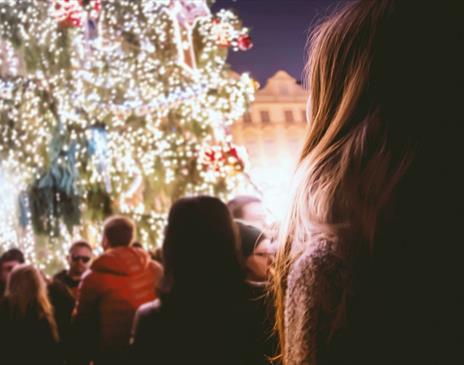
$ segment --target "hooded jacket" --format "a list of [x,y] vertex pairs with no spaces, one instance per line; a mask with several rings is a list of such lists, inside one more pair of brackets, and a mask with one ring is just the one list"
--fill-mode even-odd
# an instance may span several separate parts
[[150,259],[149,254],[140,249],[131,247],[119,247],[108,250],[93,262],[89,271],[85,273],[80,285],[74,316],[74,321],[76,329],[82,339],[88,342],[93,342],[90,347],[97,353],[97,357],[108,357],[104,354],[110,355],[119,353],[128,347],[132,323],[134,315],[139,306],[157,298],[156,289],[162,274],[162,269],[160,265]]

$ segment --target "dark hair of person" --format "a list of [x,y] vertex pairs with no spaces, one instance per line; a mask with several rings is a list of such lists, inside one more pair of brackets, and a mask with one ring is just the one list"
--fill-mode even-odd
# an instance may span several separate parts
[[139,248],[140,249],[144,249],[143,245],[140,242],[136,241],[135,243],[134,241],[131,245],[131,247]]
[[16,248],[13,248],[8,250],[1,256],[0,263],[12,261],[16,261],[22,264],[25,263],[25,259],[23,254],[22,251]]
[[237,235],[235,226],[227,206],[217,198],[205,196],[182,198],[175,202],[170,210],[163,247],[163,254],[165,273],[161,286],[161,298],[190,296],[194,292],[196,297],[214,297],[213,301],[234,297],[243,285],[244,276],[237,252]]
[[227,205],[233,217],[234,218],[239,219],[243,218],[243,208],[247,205],[253,203],[259,203],[263,202],[259,198],[252,196],[244,195],[240,195],[228,201]]
[[133,241],[135,237],[135,225],[133,221],[127,217],[121,216],[112,216],[105,222],[103,234],[106,238],[110,247],[120,247],[129,246]]
[[76,248],[86,248],[92,252],[92,248],[90,244],[87,241],[83,240],[80,240],[73,242],[70,247],[69,252],[70,253]]
[[161,264],[162,265],[164,265],[163,252],[162,247],[158,247],[153,251],[151,251],[149,252],[152,259],[153,260]]
[[266,238],[264,232],[258,228],[254,226],[246,224],[236,219],[236,223],[238,228],[240,240],[240,251],[243,259],[245,259],[252,255],[254,251],[261,241]]

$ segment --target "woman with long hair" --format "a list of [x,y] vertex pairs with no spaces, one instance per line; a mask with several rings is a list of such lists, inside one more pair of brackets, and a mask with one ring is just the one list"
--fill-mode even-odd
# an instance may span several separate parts
[[216,198],[204,196],[179,199],[170,210],[163,248],[164,276],[161,283],[159,299],[140,308],[136,314],[133,342],[133,363],[186,364],[252,364],[253,351],[249,338],[250,334],[248,317],[250,312],[243,272],[237,254],[238,246],[236,228],[226,205]]
[[463,219],[462,143],[463,119],[462,105],[463,93],[463,6],[457,1],[421,2],[394,0],[363,1],[357,0],[346,3],[313,31],[309,44],[308,83],[310,94],[308,105],[309,128],[295,176],[293,193],[287,218],[281,228],[281,247],[277,259],[275,282],[277,321],[283,364],[288,365],[341,364],[436,364],[464,363],[464,356],[459,349],[462,341],[462,233],[459,227]]
[[0,341],[2,345],[1,356],[2,363],[9,364],[60,364],[60,358],[58,344],[58,333],[53,314],[53,310],[48,298],[45,280],[37,269],[30,265],[18,265],[11,273],[8,279],[5,297],[0,304]]

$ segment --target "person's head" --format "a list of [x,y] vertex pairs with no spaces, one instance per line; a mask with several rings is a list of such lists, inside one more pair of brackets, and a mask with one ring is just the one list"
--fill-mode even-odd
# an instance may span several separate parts
[[90,265],[90,261],[92,257],[92,248],[88,242],[83,240],[79,240],[72,243],[67,258],[69,268],[68,272],[70,276],[79,277],[88,269]]
[[162,247],[157,247],[154,251],[150,251],[150,255],[152,259],[162,265],[164,265],[163,254],[163,252]]
[[266,211],[261,200],[257,197],[245,195],[241,195],[236,197],[228,202],[227,205],[233,217],[233,218],[242,220],[252,225],[254,225],[260,228],[264,228],[266,221]]
[[[11,306],[11,315],[15,318],[21,319],[30,318],[29,316],[35,316],[39,318],[44,317],[48,320],[51,326],[55,339],[59,338],[58,337],[56,326],[53,316],[53,309],[48,299],[46,283],[42,275],[36,268],[31,265],[20,264],[15,267],[10,274],[8,280],[5,294],[8,299]],[[31,309],[37,312],[30,313]]]
[[[229,286],[232,293],[235,284],[243,281],[243,276],[237,253],[237,236],[234,224],[226,205],[216,198],[205,196],[178,199],[170,209],[163,247],[163,255],[165,271],[162,288],[166,292],[185,292],[191,290],[201,291],[205,295],[212,296],[218,290]],[[217,288],[217,282],[222,283]]]
[[[315,29],[310,39],[307,79],[310,95],[308,104],[309,126],[294,180],[291,207],[282,230],[282,239],[293,246],[295,252],[302,251],[310,238],[341,242],[349,252],[363,246],[371,246],[385,212],[391,205],[398,186],[411,168],[412,163],[428,148],[430,153],[439,153],[435,149],[440,141],[432,132],[441,133],[436,124],[437,118],[445,125],[451,109],[456,110],[451,82],[458,68],[455,62],[458,54],[454,45],[459,39],[443,18],[438,20],[441,26],[430,27],[425,19],[433,20],[436,7],[425,3],[418,7],[413,2],[394,0],[364,1],[350,1]],[[446,1],[439,9],[450,15],[451,2]],[[444,67],[447,63],[456,65],[455,71],[449,72]],[[437,49],[430,53],[431,40],[436,40]],[[448,84],[449,88],[441,88]]]
[[135,239],[136,231],[136,227],[134,222],[130,218],[123,216],[112,216],[105,221],[103,231],[102,243],[105,250],[110,248],[125,247],[130,246]]
[[275,248],[268,237],[266,237],[264,232],[253,226],[245,224],[239,221],[236,221],[238,228],[240,239],[240,250],[244,263],[247,274],[247,278],[252,281],[261,282],[267,281],[269,278],[271,265],[275,255]]
[[9,275],[12,270],[16,266],[25,262],[24,255],[19,249],[14,248],[5,252],[2,256],[0,260],[1,276],[1,282],[6,283]]
[[144,250],[144,248],[142,244],[140,242],[136,241],[132,243],[131,246],[132,247]]
[[[408,221],[409,226],[427,214],[436,216],[438,211],[424,205],[451,190],[441,188],[451,184],[456,185],[456,172],[462,153],[458,148],[457,135],[462,135],[461,110],[458,94],[462,95],[462,63],[462,13],[459,2],[446,0],[437,7],[435,3],[394,0],[363,1],[349,1],[333,15],[324,20],[314,31],[310,39],[307,78],[310,95],[308,105],[309,126],[294,180],[290,209],[281,230],[281,250],[278,256],[276,283],[277,303],[283,304],[288,268],[309,245],[325,242],[331,242],[344,260],[350,260],[360,254],[371,255],[377,234],[387,231],[393,222]],[[441,171],[431,173],[430,166],[435,166]],[[282,324],[282,310],[278,310],[280,323]]]

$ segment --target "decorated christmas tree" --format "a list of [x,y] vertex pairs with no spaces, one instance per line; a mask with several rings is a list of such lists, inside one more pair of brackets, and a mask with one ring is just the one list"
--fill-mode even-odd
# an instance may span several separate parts
[[232,12],[223,10],[213,15],[205,0],[0,0],[0,221],[0,251],[12,245],[22,247],[30,260],[43,266],[52,265],[63,258],[72,239],[81,236],[97,244],[102,221],[109,215],[119,213],[130,215],[138,224],[140,242],[153,245],[159,244],[166,214],[173,200],[185,195],[209,194],[225,198],[244,180],[245,158],[242,148],[231,143],[228,127],[243,114],[253,97],[255,85],[248,75],[233,75],[225,61],[229,50],[246,50],[252,46],[247,30]]

